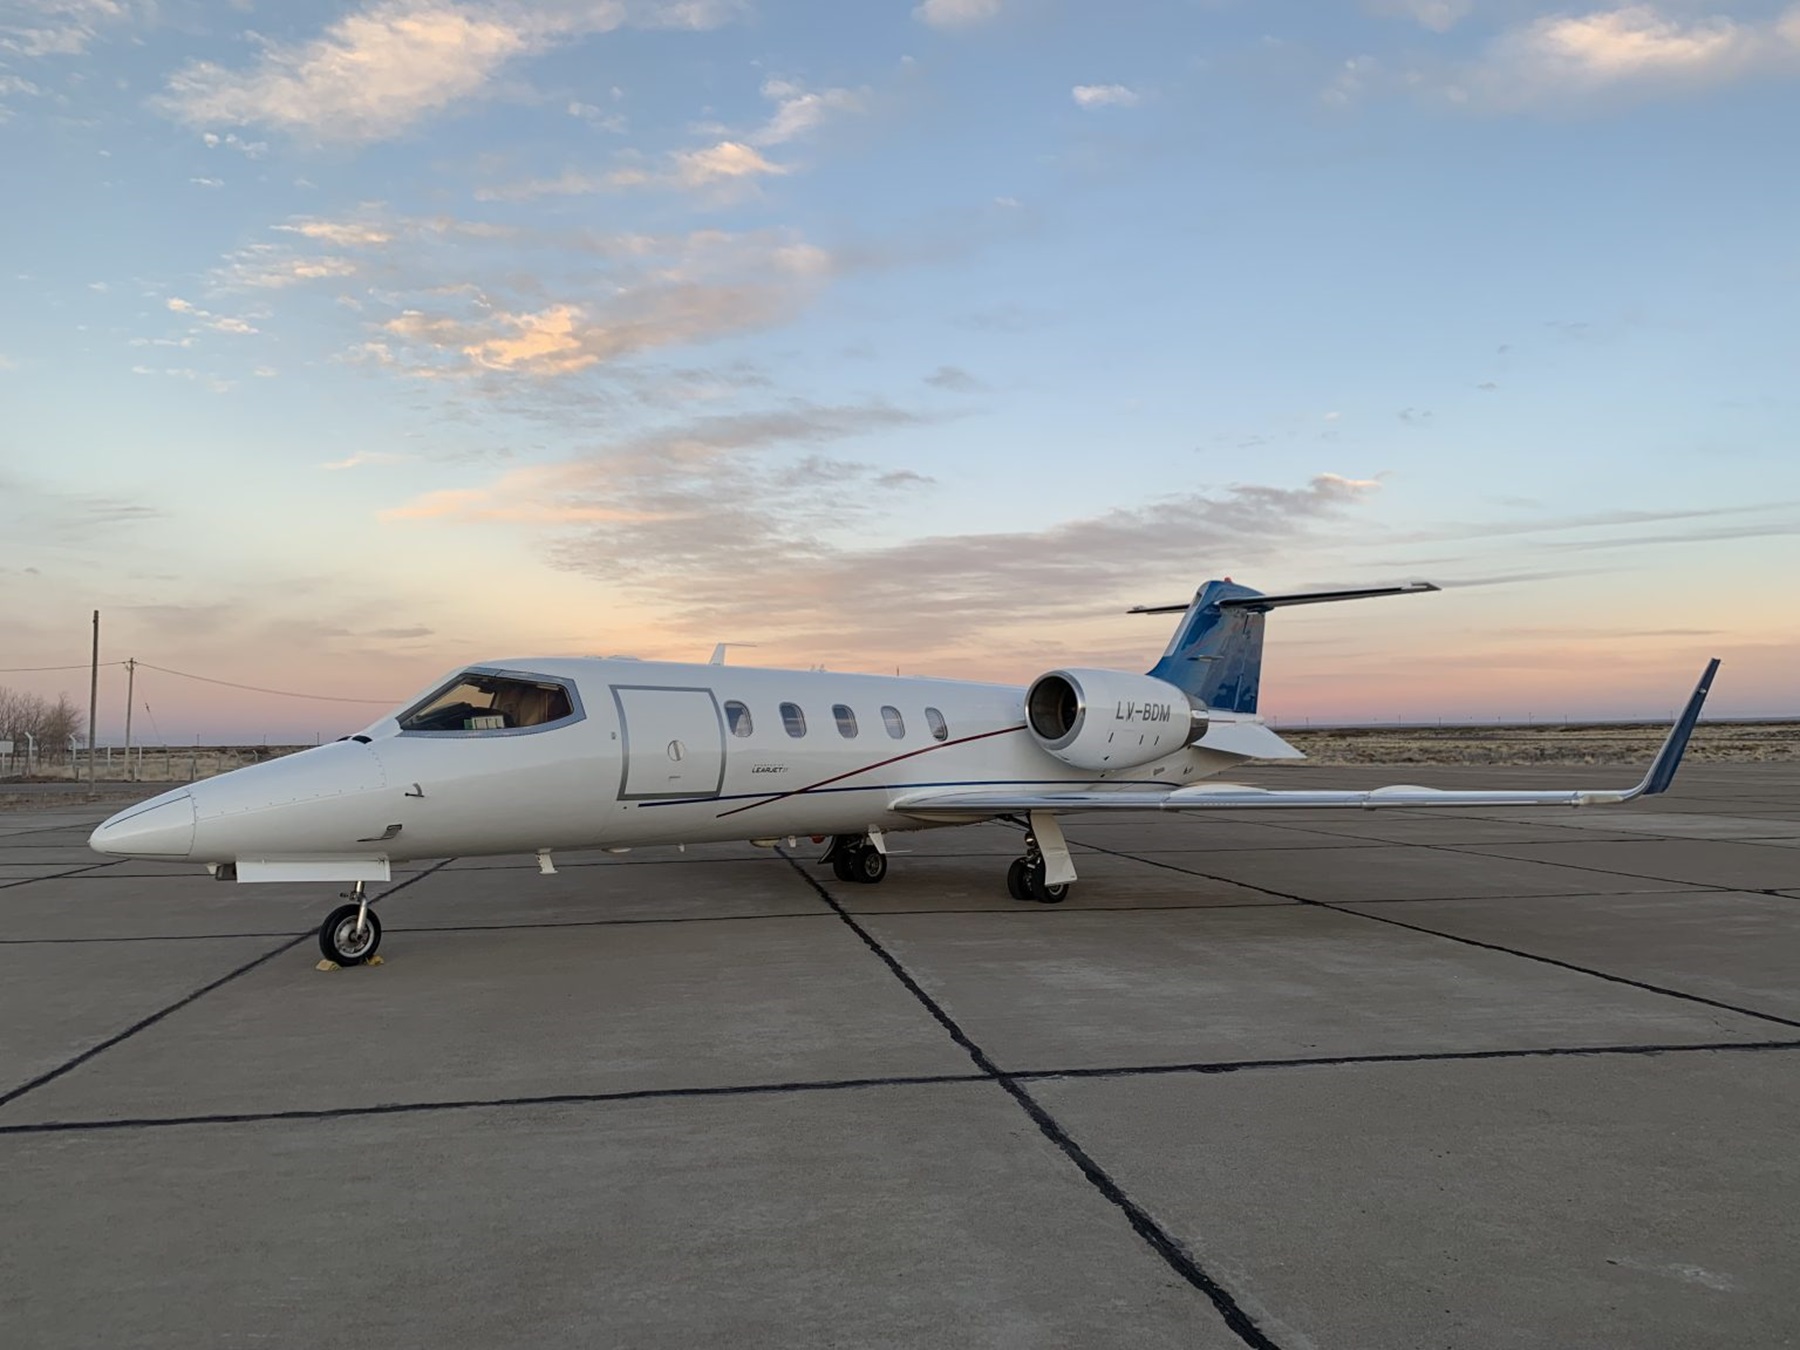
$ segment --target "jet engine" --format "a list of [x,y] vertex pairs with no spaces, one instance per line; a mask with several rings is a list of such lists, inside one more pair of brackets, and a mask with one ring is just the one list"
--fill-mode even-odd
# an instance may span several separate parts
[[1024,699],[1029,732],[1044,750],[1071,766],[1095,772],[1135,767],[1165,757],[1202,739],[1208,724],[1206,710],[1177,687],[1153,677],[1114,671],[1077,669],[1049,671],[1032,683]]

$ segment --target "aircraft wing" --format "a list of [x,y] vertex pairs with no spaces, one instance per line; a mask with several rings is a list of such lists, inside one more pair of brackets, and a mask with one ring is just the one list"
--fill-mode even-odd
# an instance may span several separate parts
[[1302,789],[1278,790],[1230,784],[1206,784],[1170,789],[1073,790],[943,789],[909,793],[893,800],[893,809],[924,819],[969,819],[1031,811],[1076,812],[1115,810],[1306,809],[1329,808],[1485,808],[1607,805],[1668,790],[1720,663],[1712,659],[1643,779],[1633,787],[1620,789],[1500,790],[1444,790],[1413,786],[1391,786],[1359,791]]

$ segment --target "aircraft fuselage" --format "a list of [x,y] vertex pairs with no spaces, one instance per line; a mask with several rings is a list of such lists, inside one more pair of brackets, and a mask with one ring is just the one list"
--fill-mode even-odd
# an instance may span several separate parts
[[[102,851],[220,864],[323,858],[398,861],[449,856],[845,834],[922,828],[925,822],[890,809],[895,797],[925,787],[1184,786],[1238,762],[1256,749],[1228,750],[1232,735],[1266,737],[1265,755],[1284,747],[1251,717],[1213,729],[1214,746],[1191,746],[1131,768],[1097,773],[1072,767],[1041,748],[1025,728],[1023,687],[972,682],[609,659],[567,659],[496,663],[471,669],[557,683],[571,696],[571,714],[547,725],[463,730],[405,730],[397,713],[349,738],[190,785],[115,817],[94,839]],[[1118,709],[1122,725],[1157,729],[1159,710]]]

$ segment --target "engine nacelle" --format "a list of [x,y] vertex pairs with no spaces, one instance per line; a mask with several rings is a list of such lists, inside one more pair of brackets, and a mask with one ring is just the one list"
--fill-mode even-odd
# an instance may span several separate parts
[[1025,701],[1028,731],[1045,751],[1073,767],[1096,772],[1134,767],[1160,759],[1200,740],[1207,728],[1207,713],[1177,687],[1153,677],[1106,670],[1055,670],[1039,677],[1029,688]]

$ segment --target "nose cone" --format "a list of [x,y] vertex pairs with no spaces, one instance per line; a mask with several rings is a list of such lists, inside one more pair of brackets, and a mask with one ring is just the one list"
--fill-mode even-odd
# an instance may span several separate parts
[[185,788],[135,805],[113,816],[98,827],[90,837],[90,848],[102,854],[122,856],[186,859],[192,851],[196,825],[196,813],[192,797]]

